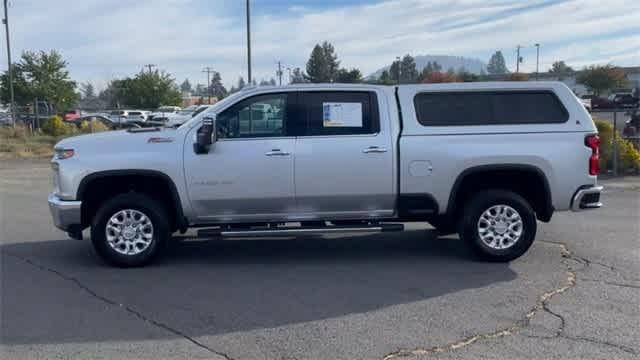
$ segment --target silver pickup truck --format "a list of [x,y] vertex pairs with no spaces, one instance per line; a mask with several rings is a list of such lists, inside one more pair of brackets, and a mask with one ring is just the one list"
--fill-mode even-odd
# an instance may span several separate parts
[[556,82],[499,82],[388,86],[323,84],[252,88],[233,94],[177,128],[134,129],[67,138],[56,145],[52,161],[54,188],[48,200],[54,224],[78,240],[89,226],[96,252],[111,263],[122,267],[147,265],[166,249],[173,232],[197,228],[199,237],[280,235],[284,234],[403,230],[403,222],[427,221],[443,234],[456,233],[481,257],[490,261],[509,261],[523,255],[534,241],[538,221],[549,222],[554,211],[600,208],[601,187],[597,185],[599,138],[590,115],[566,86]]

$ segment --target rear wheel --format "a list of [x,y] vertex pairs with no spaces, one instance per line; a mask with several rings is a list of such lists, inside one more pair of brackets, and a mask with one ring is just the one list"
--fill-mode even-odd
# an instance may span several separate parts
[[116,266],[127,267],[143,266],[153,261],[167,245],[170,234],[167,214],[162,205],[147,195],[132,192],[118,195],[106,201],[98,210],[93,220],[91,228],[91,239],[97,253],[108,262]]
[[525,199],[519,195],[510,191],[498,190],[488,190],[476,194],[471,197],[465,206],[459,232],[462,239],[482,258],[489,261],[504,262],[510,261],[519,257],[527,251],[535,239],[537,223],[534,211]]

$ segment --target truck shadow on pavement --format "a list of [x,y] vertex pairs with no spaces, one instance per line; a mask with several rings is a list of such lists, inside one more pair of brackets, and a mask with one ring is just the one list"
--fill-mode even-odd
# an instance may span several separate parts
[[439,238],[431,231],[422,230],[354,237],[326,238],[300,238],[285,240],[186,241],[173,243],[169,254],[157,264],[145,268],[123,269],[109,267],[95,256],[88,241],[58,240],[2,245],[1,279],[2,344],[39,344],[147,340],[176,337],[169,329],[194,337],[263,329],[374,311],[392,306],[416,302],[470,288],[477,288],[515,279],[517,274],[507,265],[476,261],[458,238]]

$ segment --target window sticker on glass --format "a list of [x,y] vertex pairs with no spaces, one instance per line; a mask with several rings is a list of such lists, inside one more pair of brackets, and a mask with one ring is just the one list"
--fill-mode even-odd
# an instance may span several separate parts
[[357,103],[329,102],[323,102],[323,127],[363,127],[362,103]]

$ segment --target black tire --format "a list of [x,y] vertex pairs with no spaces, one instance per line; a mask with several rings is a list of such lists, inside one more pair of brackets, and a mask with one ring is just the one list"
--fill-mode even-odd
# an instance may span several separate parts
[[[92,221],[91,230],[91,237],[93,245],[98,255],[110,264],[121,267],[137,267],[147,265],[157,258],[168,245],[170,236],[170,230],[167,212],[162,204],[148,196],[140,193],[131,192],[118,195],[106,201],[98,210]],[[106,227],[107,223],[111,217],[121,210],[130,209],[139,211],[148,217],[151,223],[153,230],[151,241],[145,249],[139,253],[134,255],[128,255],[120,253],[110,246],[107,240]]]
[[[535,238],[537,225],[535,212],[526,200],[521,196],[511,191],[499,190],[486,190],[473,195],[465,205],[459,227],[459,232],[460,236],[480,258],[493,262],[507,262],[515,259],[523,255],[529,248],[532,244]],[[480,218],[485,211],[496,205],[507,205],[517,212],[522,221],[522,232],[519,238],[509,247],[502,249],[496,249],[491,247],[482,240],[479,233],[478,226]]]

